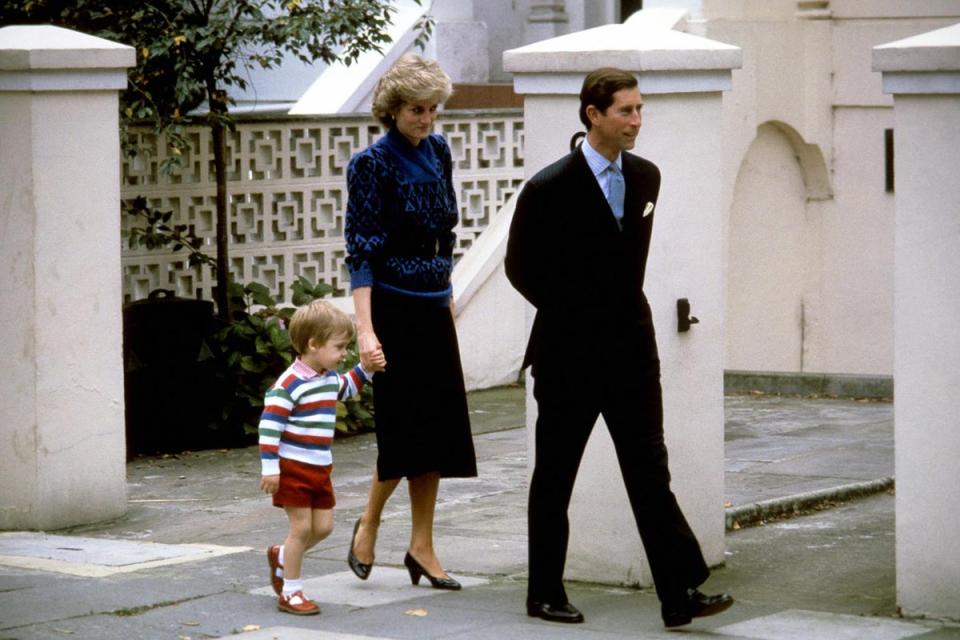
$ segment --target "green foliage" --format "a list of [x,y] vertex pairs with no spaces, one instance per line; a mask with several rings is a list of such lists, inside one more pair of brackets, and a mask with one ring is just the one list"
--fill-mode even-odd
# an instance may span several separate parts
[[327,283],[321,282],[314,284],[301,275],[292,286],[292,303],[296,306],[301,306],[308,304],[314,300],[325,297],[334,291],[333,287]]
[[[216,335],[216,343],[223,354],[226,368],[235,386],[233,396],[224,408],[223,419],[230,424],[242,424],[247,433],[256,433],[265,391],[293,361],[294,354],[287,329],[294,307],[279,307],[267,288],[260,284],[253,283],[242,286],[233,282],[231,286],[231,307],[234,311],[233,320]],[[360,395],[338,404],[336,429],[342,433],[358,433],[374,430],[372,386],[366,384]],[[325,283],[315,284],[301,276],[293,286],[293,299],[298,307],[330,293],[334,289]],[[341,370],[348,370],[359,361],[355,339],[350,346]]]
[[[255,432],[265,391],[292,362],[294,356],[286,328],[293,313],[293,308],[279,309],[266,288],[256,283],[244,285],[230,283],[231,307],[234,311],[232,320],[215,335],[215,343],[221,355],[232,391],[226,399],[222,414],[223,421],[228,424],[241,425],[247,433]],[[250,310],[253,304],[262,306],[257,311]]]
[[[265,391],[293,361],[294,353],[287,328],[295,309],[331,294],[335,288],[324,282],[315,283],[300,275],[291,288],[291,299],[294,307],[280,306],[265,286],[259,283],[240,284],[233,281],[229,285],[231,317],[213,336],[213,344],[223,364],[228,387],[232,390],[225,399],[221,417],[222,427],[240,426],[248,435],[256,433]],[[211,264],[214,260],[200,250],[202,242],[189,227],[167,225],[172,213],[151,209],[145,198],[139,197],[124,212],[143,221],[144,226],[131,228],[128,246],[155,249],[173,246],[173,250],[187,249],[189,264]],[[337,431],[347,434],[367,432],[374,429],[372,385],[365,385],[360,395],[337,405]],[[359,361],[355,338],[349,346],[342,370],[349,370]]]

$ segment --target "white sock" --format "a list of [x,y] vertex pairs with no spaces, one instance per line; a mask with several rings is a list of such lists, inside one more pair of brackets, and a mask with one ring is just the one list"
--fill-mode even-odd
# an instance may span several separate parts
[[[281,567],[284,566],[284,545],[280,545],[279,550],[278,558],[278,562]],[[279,574],[277,575],[283,575],[281,574],[283,573]]]
[[284,596],[289,596],[298,591],[303,591],[303,579],[289,579],[285,578],[282,592]]

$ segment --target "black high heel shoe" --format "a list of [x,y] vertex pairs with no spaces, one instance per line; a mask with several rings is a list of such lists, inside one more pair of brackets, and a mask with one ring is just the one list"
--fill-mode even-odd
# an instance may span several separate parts
[[447,590],[461,590],[461,584],[448,576],[438,578],[429,574],[409,552],[407,552],[404,559],[404,564],[408,570],[413,585],[418,585],[421,577],[422,576],[427,578],[431,584],[432,588]]
[[372,569],[373,563],[367,564],[359,561],[354,552],[353,546],[361,521],[359,518],[355,524],[351,540],[350,547],[347,558],[348,565],[355,575],[362,580],[366,580],[369,576]]

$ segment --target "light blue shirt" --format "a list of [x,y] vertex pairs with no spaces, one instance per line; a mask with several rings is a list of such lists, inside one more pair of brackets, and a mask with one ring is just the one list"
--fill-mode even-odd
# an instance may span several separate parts
[[[607,170],[611,162],[597,151],[590,145],[586,136],[581,144],[581,149],[587,162],[589,167],[593,173],[605,197],[609,200],[610,196],[609,185],[609,173]],[[615,162],[622,172],[622,156],[618,155]]]

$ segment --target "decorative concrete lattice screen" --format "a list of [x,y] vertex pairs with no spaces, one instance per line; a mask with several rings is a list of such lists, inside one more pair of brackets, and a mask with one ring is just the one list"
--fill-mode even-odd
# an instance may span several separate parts
[[[313,281],[330,283],[338,296],[349,294],[343,231],[347,198],[345,169],[351,157],[383,135],[379,127],[366,115],[305,118],[244,119],[227,138],[230,263],[234,280],[244,283],[259,282],[268,287],[276,299],[289,302],[291,284],[301,275]],[[461,215],[455,259],[465,253],[501,207],[523,182],[523,138],[522,113],[516,109],[442,113],[436,127],[451,145]],[[215,255],[215,183],[210,132],[204,126],[189,129],[190,150],[183,155],[183,167],[164,177],[158,169],[168,153],[164,143],[147,129],[133,129],[131,135],[143,150],[135,157],[123,159],[122,199],[128,204],[137,196],[145,196],[153,209],[174,212],[169,224],[187,224],[205,241],[204,252]],[[174,290],[178,296],[211,299],[215,278],[208,267],[189,267],[185,251],[131,250],[126,245],[133,216],[123,215],[124,302],[141,299],[157,288]]]

